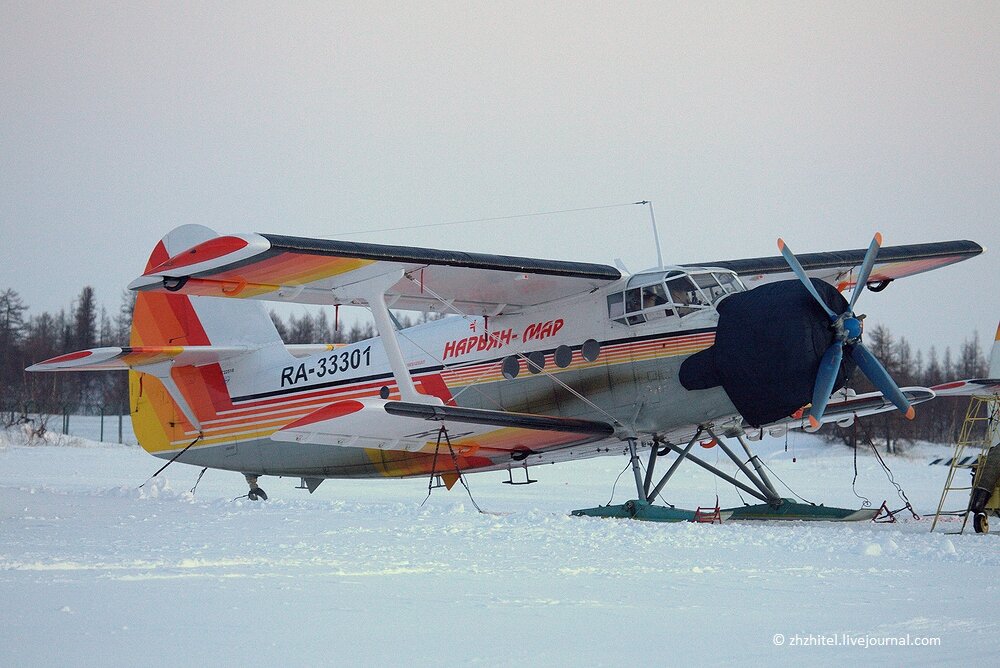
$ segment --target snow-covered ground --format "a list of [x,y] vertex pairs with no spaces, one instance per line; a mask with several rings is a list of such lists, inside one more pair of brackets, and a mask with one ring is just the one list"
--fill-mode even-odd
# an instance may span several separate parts
[[[119,443],[136,446],[138,442],[134,434],[129,416],[107,415],[103,416],[95,415],[70,415],[68,421],[68,428],[67,435],[95,441],[102,441],[108,443]],[[31,414],[30,419],[37,423],[43,418],[46,430],[57,436],[62,434],[64,426],[64,416],[60,414],[49,415],[41,417],[36,414]],[[119,425],[121,429],[121,437],[119,440]],[[7,417],[8,413],[2,413],[2,417]],[[18,416],[12,415],[11,419]]]
[[[947,468],[927,464],[947,449],[926,445],[887,461],[923,518],[891,524],[780,523],[662,524],[570,517],[568,510],[606,503],[626,459],[618,456],[530,470],[540,483],[525,487],[502,486],[499,472],[469,476],[470,487],[484,514],[476,513],[461,485],[426,496],[426,480],[327,481],[311,496],[290,479],[261,479],[270,501],[249,503],[241,475],[209,470],[192,496],[198,469],[178,463],[140,490],[136,488],[163,463],[138,448],[59,438],[64,444],[21,445],[15,433],[0,436],[0,665],[232,665],[515,665],[844,664],[951,664],[995,661],[997,581],[1000,553],[995,535],[928,533]],[[852,490],[852,451],[803,434],[759,444],[755,447],[778,477],[809,500],[859,508]],[[667,487],[666,500],[684,507],[714,505],[717,490],[723,506],[741,503],[732,488],[685,464]],[[878,504],[903,505],[872,455],[859,456],[858,490]],[[632,497],[629,472],[617,482],[616,503]],[[862,646],[903,640],[910,646]],[[700,453],[714,463],[718,448]]]

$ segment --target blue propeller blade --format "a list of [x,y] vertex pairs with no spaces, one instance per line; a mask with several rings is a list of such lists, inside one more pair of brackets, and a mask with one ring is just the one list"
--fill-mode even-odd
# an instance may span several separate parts
[[872,269],[876,260],[879,249],[882,242],[882,234],[876,233],[867,251],[862,264],[854,289],[850,302],[849,307],[852,312],[859,297],[866,285]]
[[878,359],[862,344],[858,343],[853,346],[851,354],[858,367],[883,395],[891,401],[909,419],[913,419],[915,411]]
[[777,242],[780,251],[789,266],[813,297],[823,308],[832,320],[836,320],[837,316],[820,297],[814,286],[795,256],[790,249],[780,237]]
[[820,421],[834,388],[843,357],[843,344],[839,341],[834,341],[826,350],[821,361],[814,386],[812,398],[812,405],[809,411],[809,423],[815,429],[821,425]]

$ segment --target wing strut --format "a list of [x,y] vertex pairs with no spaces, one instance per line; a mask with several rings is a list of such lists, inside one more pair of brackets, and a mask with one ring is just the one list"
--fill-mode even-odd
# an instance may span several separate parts
[[437,397],[422,394],[417,391],[402,354],[393,320],[385,301],[385,292],[403,278],[403,270],[399,270],[376,277],[368,281],[366,299],[374,318],[376,327],[385,351],[402,400],[420,404],[443,405],[443,401]]

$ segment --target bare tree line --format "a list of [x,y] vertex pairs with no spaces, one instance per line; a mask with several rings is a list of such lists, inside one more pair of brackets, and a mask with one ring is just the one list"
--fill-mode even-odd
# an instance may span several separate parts
[[[23,370],[31,364],[69,352],[89,348],[111,346],[128,346],[136,293],[123,291],[116,312],[110,313],[97,303],[94,289],[88,286],[83,288],[68,310],[31,315],[28,307],[14,289],[0,289],[0,413],[6,421],[28,413],[107,412],[128,412],[128,390],[127,375],[121,372],[65,373],[28,373]],[[309,312],[284,318],[272,310],[270,314],[279,334],[286,343],[341,343],[358,341],[375,336],[372,324],[354,321],[349,325],[332,321],[326,308],[314,314]],[[402,327],[429,320],[434,316],[422,315],[415,323],[408,315],[396,315]]]
[[[941,354],[933,345],[926,354],[922,351],[914,351],[905,337],[894,337],[886,327],[879,325],[865,333],[865,344],[882,363],[900,387],[913,386],[930,387],[953,380],[987,377],[989,365],[986,353],[981,347],[978,334],[974,333],[961,343],[955,356],[949,346]],[[902,443],[918,440],[945,443],[951,443],[956,438],[964,420],[969,401],[967,397],[942,397],[917,405],[915,420],[907,420],[896,411],[868,417],[858,421],[858,426],[843,428],[825,427],[827,435],[855,445],[859,435],[872,438],[885,445],[888,452],[896,452]],[[849,387],[859,393],[876,390],[862,373],[854,373]]]

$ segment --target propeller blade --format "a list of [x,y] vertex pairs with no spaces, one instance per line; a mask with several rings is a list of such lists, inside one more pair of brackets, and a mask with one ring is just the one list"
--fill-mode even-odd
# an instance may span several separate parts
[[813,391],[812,402],[808,417],[812,429],[817,429],[822,425],[820,421],[834,388],[843,357],[843,344],[839,341],[834,341],[826,350],[820,363]]
[[882,242],[882,235],[877,232],[874,237],[866,253],[860,270],[858,276],[850,302],[849,307],[852,312],[855,304],[866,285]]
[[813,297],[823,308],[832,320],[836,320],[837,316],[830,308],[820,297],[814,286],[799,262],[790,249],[780,237],[777,242],[779,250],[789,266]]
[[891,400],[894,405],[909,419],[914,419],[915,411],[884,367],[872,353],[861,343],[858,343],[853,346],[851,354],[858,367],[885,397]]

